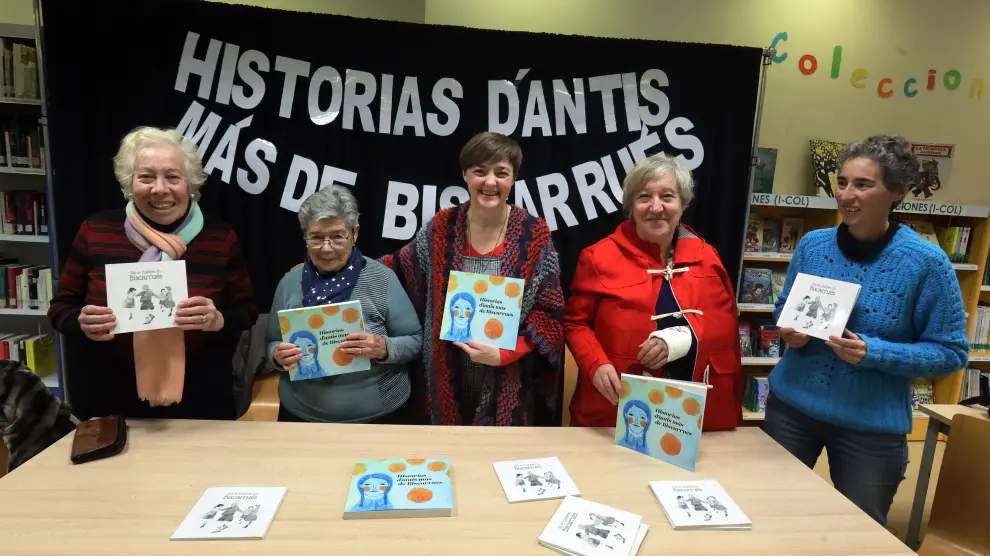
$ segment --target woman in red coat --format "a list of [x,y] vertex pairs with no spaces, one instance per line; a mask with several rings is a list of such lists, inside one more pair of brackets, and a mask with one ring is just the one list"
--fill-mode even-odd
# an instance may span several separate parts
[[692,230],[679,222],[694,193],[691,173],[676,159],[658,155],[641,160],[626,176],[623,187],[623,208],[628,217],[611,235],[582,251],[565,311],[564,328],[567,342],[580,370],[570,408],[572,422],[579,426],[615,427],[622,373],[709,383],[704,420],[704,430],[730,429],[741,425],[741,364],[737,312],[734,289],[716,251]]

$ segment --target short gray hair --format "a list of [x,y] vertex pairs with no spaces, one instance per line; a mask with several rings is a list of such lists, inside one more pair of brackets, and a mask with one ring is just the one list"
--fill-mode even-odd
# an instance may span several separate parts
[[357,228],[360,216],[357,200],[347,187],[335,184],[324,188],[311,195],[301,204],[298,214],[299,222],[304,233],[311,223],[326,219],[338,219],[343,220],[346,226],[352,231]]
[[164,129],[147,126],[143,126],[134,129],[123,138],[114,159],[114,172],[125,198],[131,198],[133,191],[134,170],[137,153],[144,148],[155,147],[174,147],[179,149],[183,156],[187,183],[189,188],[190,196],[194,200],[198,198],[199,189],[204,184],[206,177],[196,144],[184,136],[175,129]]
[[631,217],[632,211],[636,196],[643,191],[649,182],[667,176],[673,177],[677,185],[678,195],[682,200],[683,208],[687,208],[693,198],[694,183],[691,172],[676,158],[658,154],[643,159],[636,163],[626,176],[623,185],[623,209],[627,217]]
[[848,160],[859,158],[864,158],[874,161],[881,168],[883,181],[887,189],[896,192],[908,189],[919,182],[921,162],[917,155],[911,151],[910,144],[904,137],[896,136],[877,135],[869,137],[863,141],[849,143],[839,154],[837,160],[839,171]]

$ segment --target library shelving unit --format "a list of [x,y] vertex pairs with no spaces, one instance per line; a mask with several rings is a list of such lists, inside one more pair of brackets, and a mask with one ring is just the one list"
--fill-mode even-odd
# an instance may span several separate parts
[[[45,169],[51,166],[42,155],[42,165],[32,163],[33,167],[19,167],[6,157],[4,162],[0,164],[0,194],[12,191],[32,191],[45,193],[45,212],[50,218],[52,201],[50,173]],[[45,265],[55,269],[54,238],[51,234],[26,235],[6,233],[0,233],[0,257],[17,258],[19,263],[30,265]],[[0,309],[0,333],[46,335],[55,343],[57,338],[47,318],[47,300],[37,308],[11,308],[8,303]],[[0,128],[4,122],[27,122],[39,126],[43,134],[46,112],[44,106],[44,84],[39,70],[38,79],[39,98],[18,98],[7,95],[0,89]],[[0,38],[30,45],[36,49],[40,66],[40,48],[35,27],[28,25],[0,24]],[[55,351],[57,363],[55,372],[44,377],[45,384],[60,398],[64,398],[60,345],[56,344]],[[0,148],[7,154],[4,129],[0,129]],[[53,287],[58,276],[53,274]],[[48,145],[46,136],[41,145]]]
[[[971,228],[966,256],[953,263],[959,282],[968,318],[968,333],[972,334],[980,301],[990,304],[990,286],[983,286],[983,278],[988,269],[987,261],[990,250],[990,207],[984,206],[920,202],[903,202],[894,212],[894,219],[902,223],[929,222],[936,227],[961,226]],[[839,225],[841,218],[834,198],[796,195],[753,193],[750,200],[750,212],[769,219],[800,218],[804,221],[804,232]],[[959,402],[965,368],[933,381],[934,403],[954,403]],[[775,272],[785,272],[791,256],[785,253],[743,252],[743,265],[747,268],[768,268]],[[755,331],[758,324],[772,324],[773,305],[739,303],[740,322],[752,322]],[[768,357],[742,357],[744,379],[748,384],[750,375],[767,376],[780,358]],[[908,440],[924,440],[928,417],[916,412],[913,421],[913,430],[908,436]],[[969,355],[972,366],[984,365],[990,371],[990,352],[974,352]],[[744,421],[748,424],[762,424],[763,415],[743,407]],[[754,331],[753,354],[758,355],[758,336]]]

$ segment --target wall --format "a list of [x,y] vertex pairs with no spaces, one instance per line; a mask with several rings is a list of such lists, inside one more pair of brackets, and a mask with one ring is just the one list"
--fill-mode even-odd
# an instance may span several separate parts
[[0,0],[0,24],[34,25],[34,16],[32,0]]
[[324,13],[366,18],[420,23],[424,23],[425,5],[425,0],[209,0],[220,2],[281,9],[285,10],[318,13]]
[[[914,141],[955,143],[958,147],[948,189],[940,193],[946,202],[990,205],[990,182],[980,162],[990,150],[990,62],[990,34],[985,33],[985,23],[990,20],[990,2],[945,0],[937,4],[918,0],[732,0],[499,0],[426,0],[426,22],[481,28],[760,46],[769,46],[777,32],[788,32],[788,41],[777,44],[788,59],[770,68],[760,145],[779,148],[774,191],[812,193],[807,142],[811,138],[851,141],[876,133],[902,134]],[[800,73],[797,62],[807,52],[818,58],[818,70],[810,76]],[[962,74],[961,86],[949,91],[942,85],[943,74],[954,68]],[[986,79],[982,100],[968,97],[974,76]],[[839,77],[830,78],[833,46],[842,45]],[[880,98],[876,88],[882,77],[892,78],[893,96]],[[857,67],[868,70],[863,89],[851,86],[850,77]],[[902,92],[906,79],[916,77],[918,94],[910,99]],[[929,69],[937,69],[937,84],[933,92],[925,89]]]

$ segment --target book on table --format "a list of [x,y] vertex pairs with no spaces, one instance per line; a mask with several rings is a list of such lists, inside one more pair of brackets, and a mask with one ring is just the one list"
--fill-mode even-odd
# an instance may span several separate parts
[[564,498],[538,538],[539,544],[550,549],[569,556],[589,556],[607,554],[613,556],[634,556],[638,551],[650,527],[642,521],[642,516],[578,497],[569,496]]
[[697,480],[695,481],[650,481],[649,486],[656,497],[674,530],[691,529],[720,530],[750,530],[752,526],[751,521],[716,480]]
[[430,517],[448,517],[452,515],[453,505],[450,461],[443,458],[395,458],[379,460],[364,460],[356,462],[353,470],[343,515],[344,519],[401,518]]
[[847,323],[861,290],[861,285],[817,276],[799,272],[793,282],[784,305],[776,324],[781,328],[792,328],[796,331],[827,341],[831,336],[842,337]]
[[694,471],[699,451],[707,393],[709,384],[626,374],[622,374],[620,398],[617,410],[615,436],[615,444],[667,462],[690,471]]
[[369,370],[371,362],[369,358],[355,357],[343,351],[341,345],[349,334],[364,331],[365,327],[360,301],[349,301],[340,303],[283,310],[278,311],[278,319],[283,342],[294,344],[302,350],[302,359],[298,360],[294,369],[288,372],[290,380],[305,380]]
[[494,462],[493,466],[507,499],[511,503],[562,498],[568,496],[580,496],[579,490],[557,457]]
[[287,491],[286,487],[245,487],[209,487],[171,536],[171,540],[264,539]]
[[450,271],[441,324],[439,340],[459,342],[474,340],[492,344],[499,348],[514,351],[517,346],[519,325],[525,280],[517,278],[457,271]]

